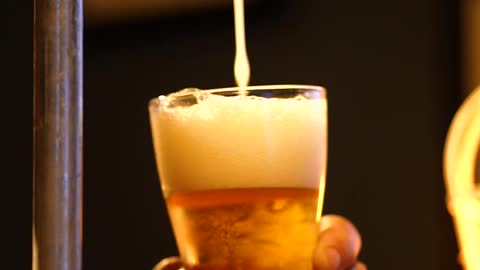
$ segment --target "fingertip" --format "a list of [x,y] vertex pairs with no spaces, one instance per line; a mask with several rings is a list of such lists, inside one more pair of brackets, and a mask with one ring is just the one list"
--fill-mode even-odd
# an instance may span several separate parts
[[153,269],[154,270],[177,270],[181,269],[182,265],[182,264],[179,258],[177,257],[168,257],[170,258],[166,258],[159,262]]
[[362,262],[358,262],[355,266],[354,270],[367,270],[367,266],[363,263]]
[[357,229],[355,225],[347,219],[341,216],[337,215],[327,215],[321,218],[319,230],[320,233],[319,238],[322,238],[323,236],[331,234],[331,237],[325,237],[324,241],[333,241],[335,245],[337,241],[338,242],[343,242],[343,244],[348,244],[348,246],[344,246],[355,253],[356,257],[362,246],[362,241],[361,236]]
[[[314,255],[315,256],[314,263],[315,269],[345,269],[355,264],[361,248],[361,238],[355,226],[349,221],[341,216],[333,215],[325,215],[320,222],[320,232],[316,249]],[[329,259],[325,252],[330,249],[335,249],[339,255],[340,261],[338,268],[331,268],[332,263]]]
[[340,255],[336,249],[334,248],[328,248],[324,249],[320,247],[320,248],[317,247],[314,252],[314,262],[313,260],[314,269],[323,270],[334,270],[338,269],[341,263],[341,259]]

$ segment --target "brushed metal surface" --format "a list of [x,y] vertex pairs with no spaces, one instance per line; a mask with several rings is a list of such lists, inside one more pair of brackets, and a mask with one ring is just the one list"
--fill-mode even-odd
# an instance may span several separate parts
[[37,270],[81,270],[82,258],[82,128],[83,100],[82,72],[83,6],[82,0],[34,0],[34,132],[33,219],[33,256],[32,269]]

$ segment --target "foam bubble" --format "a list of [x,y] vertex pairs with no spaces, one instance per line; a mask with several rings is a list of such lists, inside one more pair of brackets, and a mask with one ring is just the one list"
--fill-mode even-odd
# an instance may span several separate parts
[[309,100],[302,97],[291,99],[266,98],[250,96],[242,96],[228,97],[210,94],[196,104],[187,107],[161,108],[151,116],[156,155],[163,189],[167,196],[170,192],[228,188],[269,187],[318,187],[320,179],[325,174],[326,146],[326,101],[322,99]]

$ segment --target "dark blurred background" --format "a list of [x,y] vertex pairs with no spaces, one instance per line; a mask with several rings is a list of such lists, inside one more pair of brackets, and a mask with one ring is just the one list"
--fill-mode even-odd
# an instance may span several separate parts
[[[463,96],[460,18],[460,2],[444,0],[375,0],[353,1],[317,0],[257,0],[249,2],[246,13],[246,36],[252,70],[251,84],[274,84],[283,83],[316,84],[327,87],[329,100],[329,164],[325,212],[341,214],[351,219],[363,234],[364,246],[361,257],[371,269],[421,269],[444,270],[459,269],[456,262],[457,250],[452,223],[446,208],[441,162],[444,140],[449,123]],[[161,7],[153,1],[130,2],[121,12],[107,12],[92,1],[86,1],[86,11],[84,79],[85,91],[84,269],[150,269],[161,258],[177,254],[161,193],[155,166],[146,107],[149,98],[186,87],[213,88],[233,85],[234,34],[231,2],[212,1],[194,8]],[[1,197],[6,207],[2,219],[5,252],[2,261],[2,269],[27,269],[31,268],[32,120],[32,49],[33,1],[6,1],[1,47],[3,65],[6,69],[2,73],[2,129],[7,137],[3,144]],[[153,6],[135,10],[131,3]],[[114,1],[108,1],[107,10],[114,7]]]

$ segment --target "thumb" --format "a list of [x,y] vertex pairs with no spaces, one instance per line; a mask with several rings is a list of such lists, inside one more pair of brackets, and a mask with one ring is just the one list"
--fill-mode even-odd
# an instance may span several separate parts
[[316,248],[314,254],[314,269],[330,270],[343,269],[347,269],[353,266],[357,263],[357,259],[361,246],[361,240],[360,235],[354,225],[346,219],[342,217],[334,215],[323,216],[320,222],[320,232]]

